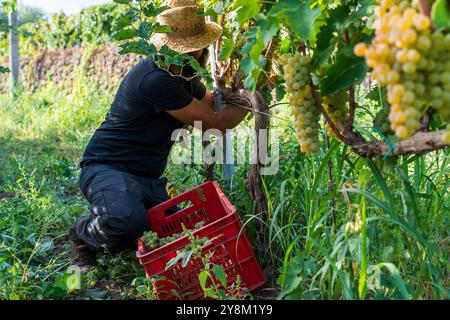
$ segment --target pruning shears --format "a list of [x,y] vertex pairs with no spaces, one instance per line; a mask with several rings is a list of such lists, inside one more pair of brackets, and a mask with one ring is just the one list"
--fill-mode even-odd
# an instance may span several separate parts
[[[231,136],[227,131],[223,138],[223,148],[222,152],[223,156],[223,165],[222,167],[224,179],[231,180],[232,185],[232,179],[234,175],[235,171],[234,164],[233,165],[234,157],[234,151]],[[213,86],[215,101],[215,111],[218,112],[222,109],[222,96],[220,92],[219,81],[218,82],[216,59],[216,45],[214,42],[211,47],[209,59],[213,78]],[[213,17],[208,17],[209,21],[214,21]]]

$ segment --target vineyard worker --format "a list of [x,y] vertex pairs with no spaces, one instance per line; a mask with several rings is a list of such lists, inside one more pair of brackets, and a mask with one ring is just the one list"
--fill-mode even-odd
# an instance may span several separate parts
[[[244,90],[240,91],[239,101],[243,102],[242,107],[228,105],[220,112],[214,112],[214,97],[197,78],[190,81],[186,79],[194,74],[192,68],[183,68],[182,77],[173,75],[180,75],[180,69],[174,66],[170,69],[172,74],[157,67],[148,57],[132,68],[122,81],[111,107],[104,121],[94,134],[85,151],[81,164],[80,188],[91,205],[91,213],[89,217],[80,217],[74,224],[69,233],[69,237],[72,242],[72,264],[78,266],[85,271],[96,264],[96,253],[104,250],[115,253],[133,246],[137,238],[150,228],[146,218],[148,209],[169,199],[166,189],[166,179],[161,177],[166,167],[169,153],[173,144],[171,138],[173,131],[187,125],[193,125],[194,121],[202,121],[203,130],[215,128],[222,131],[233,128],[243,120],[248,112],[246,108],[253,108],[256,102],[256,96]],[[157,34],[150,39],[158,48],[165,44],[177,52],[190,54],[205,66],[207,59],[207,47],[217,40],[221,33],[221,29],[217,24],[205,21],[204,17],[197,15],[199,8],[194,6],[194,1],[184,0],[167,1],[170,8],[161,13],[158,20],[162,25],[169,25],[173,31],[169,34]]]

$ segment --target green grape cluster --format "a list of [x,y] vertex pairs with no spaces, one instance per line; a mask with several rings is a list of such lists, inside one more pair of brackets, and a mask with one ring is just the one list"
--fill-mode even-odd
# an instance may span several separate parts
[[393,134],[388,119],[390,111],[390,107],[385,94],[382,94],[381,97],[382,108],[379,111],[375,117],[373,121],[373,126],[380,131],[383,135],[388,136]]
[[286,88],[289,95],[289,104],[294,107],[295,126],[297,131],[297,138],[302,152],[309,153],[317,152],[320,148],[319,134],[320,124],[320,113],[315,106],[315,102],[312,93],[310,84],[311,82],[311,56],[303,56],[298,52],[292,56],[284,55],[280,61],[283,65],[284,79],[286,84]]
[[421,126],[420,121],[428,106],[436,109],[445,121],[450,120],[450,34],[446,34],[441,30],[431,30],[431,19],[419,11],[417,3],[406,0],[381,0],[377,9],[377,16],[375,37],[369,47],[362,43],[355,46],[354,51],[357,56],[364,56],[368,65],[373,69],[372,76],[380,85],[386,87],[390,106],[389,120],[392,128],[398,138],[406,139],[412,136]]
[[[348,105],[347,103],[349,99],[349,95],[347,90],[342,90],[332,95],[323,98],[323,103],[325,110],[330,117],[334,124],[335,123],[339,130],[344,131],[345,122],[347,119],[349,110],[348,109]],[[328,124],[325,124],[325,128],[327,133],[330,137],[335,137],[335,133]]]
[[388,121],[387,120],[389,116],[390,110],[389,104],[385,103],[380,111],[378,112],[373,121],[373,126],[380,131],[383,135],[387,136],[391,134],[392,132],[391,128]]
[[159,247],[159,240],[158,233],[151,231],[147,231],[141,236],[141,240],[146,248],[151,251],[154,250]]
[[[141,240],[146,248],[151,251],[177,240],[178,239],[186,235],[186,233],[185,232],[175,233],[167,237],[161,238],[159,238],[158,233],[151,231],[147,231],[142,235]],[[204,221],[199,221],[201,222],[196,223],[193,229],[194,231],[200,229],[204,226]]]

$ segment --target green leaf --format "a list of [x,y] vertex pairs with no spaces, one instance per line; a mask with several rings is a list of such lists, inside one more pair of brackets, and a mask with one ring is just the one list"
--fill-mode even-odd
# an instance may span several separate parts
[[279,277],[277,282],[281,287],[280,298],[281,298],[294,291],[299,286],[303,279],[302,274],[303,266],[303,260],[301,256],[296,256],[286,263],[285,270]]
[[11,71],[8,69],[8,68],[0,66],[0,73],[7,73]]
[[236,19],[239,24],[239,27],[241,27],[249,20],[254,17],[259,13],[260,9],[260,4],[258,0],[234,0],[233,7],[236,11]]
[[169,7],[165,6],[158,7],[151,3],[149,5],[143,9],[143,12],[146,17],[155,17],[163,11],[167,9],[169,9]]
[[234,49],[234,43],[233,39],[224,37],[223,40],[222,44],[221,51],[218,56],[219,60],[224,61],[228,59],[231,55]]
[[137,35],[141,38],[145,39],[149,39],[151,35],[153,30],[151,25],[150,25],[146,23],[141,23],[143,24],[140,24],[139,28],[137,31]]
[[281,101],[284,97],[286,93],[285,86],[284,82],[282,77],[278,75],[276,78],[276,83],[275,87],[276,91],[276,100]]
[[127,27],[131,25],[134,21],[134,14],[130,13],[126,13],[121,16],[116,20],[117,26],[117,27],[122,29]]
[[348,25],[350,10],[349,6],[345,5],[327,11],[327,16],[323,25],[319,29],[318,33],[316,35],[316,39],[317,49],[314,54],[313,61],[314,67],[318,67],[328,62],[329,59],[332,55],[341,37],[336,37],[335,34],[343,34],[345,30]]
[[190,251],[188,251],[185,255],[182,260],[182,267],[185,268],[191,259],[193,252],[191,249]]
[[124,43],[120,46],[122,49],[119,54],[124,54],[133,53],[150,56],[150,57],[156,53],[157,52],[156,47],[152,44],[149,45],[147,42],[142,39],[137,40],[139,41],[132,41]]
[[258,31],[257,34],[256,41],[252,47],[249,53],[249,55],[252,59],[255,64],[258,64],[258,62],[262,52],[264,51],[265,47],[262,37],[262,35],[260,31]]
[[450,28],[450,9],[448,5],[446,0],[438,0],[433,4],[431,14],[433,25],[437,28]]
[[65,273],[56,277],[55,282],[55,286],[67,292],[72,292],[81,288],[81,274],[75,270],[74,269],[70,270],[69,270]]
[[131,4],[132,0],[114,0],[114,2],[120,4],[124,4],[128,5]]
[[199,282],[202,289],[205,290],[206,288],[206,282],[208,278],[208,272],[204,270],[202,270],[199,274]]
[[123,29],[113,34],[113,38],[118,41],[129,40],[134,38],[138,36],[138,31],[133,29]]
[[368,69],[364,59],[351,55],[341,53],[336,56],[336,61],[329,69],[325,77],[320,82],[321,95],[326,96],[347,88],[353,84],[359,84],[365,77]]
[[255,90],[258,79],[262,69],[264,68],[266,61],[264,57],[260,56],[259,64],[255,64],[251,57],[247,56],[249,57],[245,57],[241,62],[241,65],[242,69],[247,76],[244,82],[244,86],[248,89],[251,90]]
[[215,274],[223,286],[224,287],[228,286],[227,285],[227,275],[224,270],[222,266],[220,265],[214,265],[212,268],[213,273]]
[[400,294],[402,299],[409,300],[412,298],[407,286],[403,280],[398,269],[391,263],[381,263],[377,264],[377,266],[381,270],[384,266],[389,271],[392,277],[394,285],[395,285],[398,290]]
[[315,20],[319,17],[321,12],[319,7],[311,8],[311,0],[302,1],[296,0],[284,0],[277,3],[273,8],[270,15],[283,17],[286,21],[288,25],[294,33],[298,34],[302,39],[306,40],[310,40],[313,34]]

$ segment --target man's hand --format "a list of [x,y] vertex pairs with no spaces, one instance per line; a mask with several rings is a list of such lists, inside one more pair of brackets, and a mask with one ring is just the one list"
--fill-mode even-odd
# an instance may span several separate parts
[[248,109],[252,111],[257,104],[258,104],[258,100],[257,93],[254,93],[247,90],[242,89],[237,91],[233,91],[230,89],[226,89],[222,91],[222,104],[226,106],[232,106],[243,107]]
[[224,109],[217,113],[212,110],[210,105],[205,104],[195,98],[191,104],[181,109],[166,111],[173,117],[186,124],[193,125],[195,121],[201,121],[203,130],[213,129],[217,129],[223,132],[228,129],[231,129],[238,125],[245,117],[249,111],[254,109],[258,102],[258,95],[245,90],[241,90],[233,93],[228,90],[222,91],[222,100],[225,107]]
[[204,97],[200,100],[200,101],[208,106],[214,111],[215,111],[215,98],[214,94],[210,91],[207,90]]

